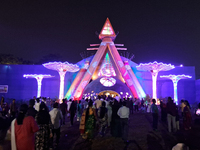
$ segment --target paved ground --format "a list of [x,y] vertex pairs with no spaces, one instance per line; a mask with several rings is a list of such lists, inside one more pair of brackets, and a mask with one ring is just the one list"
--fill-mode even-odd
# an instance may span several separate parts
[[[75,122],[74,126],[70,127],[69,121],[68,123],[62,127],[61,132],[61,136],[60,143],[57,149],[60,150],[171,150],[173,146],[177,143],[180,138],[184,138],[189,146],[191,150],[200,150],[200,127],[197,125],[193,125],[191,131],[186,132],[180,131],[175,134],[168,133],[166,124],[159,122],[158,131],[153,131],[151,127],[152,122],[152,118],[151,114],[143,113],[135,113],[130,117],[129,128],[129,136],[128,138],[130,142],[126,144],[119,138],[115,138],[111,136],[108,129],[106,136],[103,138],[97,135],[92,141],[83,140],[80,135],[78,130],[79,126],[79,122]],[[1,146],[5,147],[2,149],[9,150],[10,148],[10,141],[8,140]]]

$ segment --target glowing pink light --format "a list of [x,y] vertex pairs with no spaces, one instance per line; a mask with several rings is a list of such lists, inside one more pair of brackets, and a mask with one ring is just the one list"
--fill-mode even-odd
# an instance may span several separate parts
[[37,81],[38,86],[37,93],[37,97],[40,97],[41,95],[41,90],[42,82],[43,78],[48,78],[55,77],[48,74],[24,74],[23,77],[28,78],[35,78]]
[[163,78],[167,78],[172,80],[174,88],[174,100],[177,105],[178,105],[178,98],[177,89],[177,85],[179,80],[184,79],[192,78],[192,76],[181,74],[183,75],[173,75],[169,74],[171,75],[164,75],[159,77]]
[[42,65],[48,69],[54,70],[58,71],[58,72],[60,76],[60,86],[59,95],[59,99],[62,100],[64,96],[64,83],[65,75],[67,71],[72,72],[76,72],[80,69],[77,65],[71,64],[67,62],[48,62],[50,63],[46,63]]
[[139,64],[139,66],[136,66],[137,69],[143,71],[150,71],[150,72],[152,76],[152,83],[153,81],[152,86],[153,98],[157,99],[157,89],[156,91],[157,76],[159,71],[167,71],[175,68],[174,65],[168,64],[159,63],[155,61],[152,63],[153,62],[142,64],[144,63]]

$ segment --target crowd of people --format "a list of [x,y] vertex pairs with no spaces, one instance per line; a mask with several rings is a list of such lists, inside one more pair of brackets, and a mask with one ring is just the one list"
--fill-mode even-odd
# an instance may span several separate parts
[[[151,112],[153,121],[152,128],[154,131],[158,131],[158,125],[159,115],[162,122],[168,124],[168,132],[175,132],[181,128],[179,122],[181,119],[184,130],[191,130],[192,117],[190,105],[188,101],[182,100],[178,107],[169,96],[167,102],[160,100],[160,106],[156,105],[156,100],[154,99],[145,104],[144,100],[124,98],[123,99],[115,98],[108,96],[99,96],[95,99],[84,98],[81,100],[69,100],[63,99],[61,105],[56,101],[47,104],[46,98],[34,98],[29,101],[29,105],[23,103],[18,109],[18,107],[14,98],[9,107],[2,96],[0,110],[0,121],[2,122],[0,128],[0,141],[5,138],[7,131],[11,131],[11,145],[13,150],[19,149],[21,150],[29,148],[29,149],[44,150],[56,147],[59,143],[61,126],[66,124],[66,118],[69,118],[70,122],[70,127],[74,125],[75,116],[80,123],[79,130],[83,139],[92,140],[97,135],[104,137],[106,133],[110,132],[113,137],[121,137],[125,143],[129,142],[128,137],[129,117],[135,110],[136,114],[139,111]],[[200,115],[200,103],[198,108],[195,112],[196,117]],[[55,143],[54,140],[54,134],[55,136]]]

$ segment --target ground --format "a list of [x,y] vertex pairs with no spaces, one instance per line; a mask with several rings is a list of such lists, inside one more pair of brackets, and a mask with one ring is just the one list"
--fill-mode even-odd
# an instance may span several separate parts
[[[200,129],[199,125],[193,125],[191,130],[186,132],[180,131],[176,133],[168,133],[166,124],[159,121],[158,127],[158,131],[152,131],[152,118],[151,114],[139,112],[140,113],[135,113],[130,115],[129,126],[129,136],[128,134],[129,143],[124,143],[121,138],[116,138],[111,136],[108,129],[107,134],[103,138],[97,135],[95,137],[92,141],[88,141],[81,138],[79,131],[79,122],[75,121],[75,124],[71,127],[68,118],[66,125],[62,126],[61,131],[61,137],[59,145],[57,150],[171,150],[173,146],[177,144],[179,137],[186,139],[186,143],[190,146],[190,150],[200,150],[200,141],[199,143],[200,135]],[[10,150],[10,142],[8,138],[2,146],[3,146],[5,150]]]

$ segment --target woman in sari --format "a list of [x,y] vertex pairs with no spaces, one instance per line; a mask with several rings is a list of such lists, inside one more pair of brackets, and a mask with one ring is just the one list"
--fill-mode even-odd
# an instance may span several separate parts
[[52,136],[52,129],[53,127],[51,122],[50,117],[47,106],[46,105],[44,102],[41,102],[38,114],[36,116],[36,121],[39,127],[39,131],[36,134],[36,139],[35,144],[36,150],[49,150],[50,144],[50,139]]
[[12,150],[35,150],[35,146],[34,133],[38,131],[39,129],[37,124],[32,116],[25,116],[28,109],[28,105],[24,104],[23,103],[20,107],[20,110],[17,118],[12,121],[11,126],[11,144]]
[[83,114],[82,115],[79,130],[80,128],[80,132],[82,136],[82,138],[87,139],[91,139],[93,138],[93,134],[95,126],[95,119],[97,119],[97,117],[96,112],[94,108],[92,108],[93,104],[93,103],[91,100],[88,104],[88,108],[84,110]]
[[184,102],[182,106],[183,106],[183,126],[185,130],[187,130],[191,129],[191,123],[192,121],[190,109],[187,103],[188,102]]
[[102,105],[98,111],[98,115],[100,128],[99,132],[102,137],[106,134],[105,133],[108,121],[107,108],[105,106],[106,104],[103,100]]

